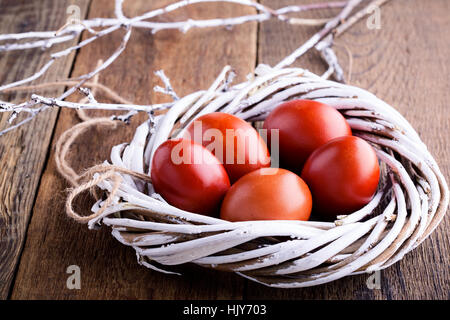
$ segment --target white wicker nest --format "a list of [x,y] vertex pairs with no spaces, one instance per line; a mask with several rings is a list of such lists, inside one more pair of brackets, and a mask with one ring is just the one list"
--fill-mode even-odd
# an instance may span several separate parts
[[[252,80],[230,87],[226,75],[230,68],[225,69],[209,90],[196,92],[175,101],[167,113],[140,124],[131,143],[115,146],[111,153],[111,164],[148,175],[153,152],[164,141],[182,134],[182,130],[199,115],[217,111],[226,112],[250,121],[263,120],[270,111],[284,101],[301,98],[321,101],[339,110],[349,122],[354,134],[373,144],[381,164],[382,176],[378,190],[372,201],[363,208],[347,216],[339,216],[336,222],[296,221],[266,221],[232,222],[184,211],[167,204],[159,195],[152,193],[152,184],[126,174],[116,172],[122,179],[112,202],[102,214],[90,220],[88,225],[91,229],[102,223],[112,227],[112,234],[118,241],[135,249],[139,263],[155,270],[167,272],[165,266],[189,263],[237,273],[247,278],[270,286],[286,288],[314,286],[350,275],[379,270],[392,265],[417,246],[434,230],[445,214],[449,200],[448,186],[435,161],[411,125],[393,108],[367,91],[355,87],[326,80],[300,68],[273,69],[265,65],[259,65]],[[117,181],[110,176],[98,183],[98,187],[110,193]],[[98,201],[91,210],[96,213],[105,202]]]

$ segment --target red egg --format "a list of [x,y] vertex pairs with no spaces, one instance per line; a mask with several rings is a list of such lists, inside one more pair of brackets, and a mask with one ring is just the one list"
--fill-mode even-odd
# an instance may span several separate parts
[[270,155],[265,142],[255,129],[247,122],[233,115],[219,112],[215,112],[201,116],[191,123],[187,129],[184,137],[191,139],[201,144],[209,149],[223,163],[226,170],[232,183],[244,175],[257,169],[270,166]]
[[311,194],[309,189],[305,182],[297,175],[285,169],[267,168],[262,168],[248,174],[239,179],[229,190],[226,195],[222,204],[220,215],[221,218],[229,221],[271,220],[308,220],[310,216],[312,204]]
[[201,145],[190,140],[182,139],[169,140],[161,144],[154,153],[151,170],[151,179],[156,192],[160,194],[169,204],[186,211],[208,215],[217,215],[222,200],[230,186],[230,182],[227,174],[223,166],[214,155]]
[[335,139],[315,150],[308,159],[302,171],[301,177],[305,180],[309,187],[313,196],[313,211],[329,219],[335,219],[337,215],[343,215],[351,213],[361,208],[371,200],[378,186],[380,172],[378,160],[375,151],[367,142],[360,138],[352,136],[347,136]]
[[352,134],[350,127],[344,117],[336,110],[330,106],[316,101],[308,100],[293,100],[284,103],[277,107],[269,114],[264,123],[264,128],[268,130],[268,141],[271,141],[271,134],[272,130],[279,130],[279,152],[280,166],[291,170],[300,173],[305,161],[314,150],[333,139],[342,136],[348,136]]

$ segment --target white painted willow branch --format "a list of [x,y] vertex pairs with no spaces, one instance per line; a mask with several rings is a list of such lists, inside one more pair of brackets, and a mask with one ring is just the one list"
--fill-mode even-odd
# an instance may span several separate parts
[[168,106],[172,103],[165,104],[143,105],[130,105],[124,104],[102,103],[79,103],[64,101],[52,98],[48,98],[37,95],[32,95],[32,98],[36,103],[43,104],[50,107],[60,107],[74,109],[99,110],[129,111],[130,110],[149,112],[162,108],[166,108]]
[[[166,266],[189,263],[235,272],[250,279],[270,286],[286,288],[318,285],[350,275],[382,269],[396,262],[425,239],[444,217],[449,201],[449,191],[446,182],[434,160],[417,134],[405,119],[390,106],[365,90],[323,79],[301,68],[277,69],[259,65],[252,80],[224,89],[221,85],[230,69],[226,67],[208,91],[199,91],[177,100],[165,115],[160,116],[155,130],[151,132],[148,121],[143,123],[130,143],[112,148],[111,164],[141,173],[150,166],[151,156],[159,144],[179,133],[174,127],[183,129],[201,114],[217,111],[226,111],[246,119],[266,114],[284,101],[299,98],[307,98],[325,102],[339,110],[347,119],[354,133],[374,145],[382,166],[382,182],[376,195],[367,206],[349,215],[341,216],[334,223],[310,221],[255,221],[234,223],[181,210],[169,205],[157,193],[144,193],[145,188],[136,184],[136,178],[117,172],[123,178],[114,196],[115,202],[88,223],[91,229],[103,223],[111,227],[113,236],[122,243],[135,249],[140,263],[150,268],[161,270]],[[97,185],[109,194],[115,185],[111,177]],[[105,204],[100,202],[91,209],[95,213]]]
[[[338,1],[285,7],[275,10],[251,0],[186,0],[177,2],[160,9],[153,10],[133,18],[127,18],[122,11],[123,0],[115,0],[115,19],[101,18],[80,21],[76,23],[68,23],[57,31],[29,32],[25,33],[0,35],[0,41],[31,39],[39,39],[24,43],[8,43],[0,46],[0,51],[21,50],[40,47],[44,49],[49,48],[55,44],[71,40],[85,30],[89,31],[93,35],[78,44],[51,54],[50,59],[39,71],[28,77],[8,84],[0,85],[0,92],[23,85],[40,78],[46,73],[56,60],[95,41],[99,38],[109,34],[123,27],[128,29],[120,46],[102,65],[95,70],[79,77],[80,83],[64,92],[57,100],[62,100],[69,96],[82,86],[86,81],[115,61],[125,48],[131,33],[132,27],[141,28],[148,28],[155,32],[160,30],[177,28],[185,32],[192,27],[205,27],[228,26],[244,23],[250,21],[264,21],[276,16],[279,20],[291,22],[285,15],[290,12],[298,12],[317,9],[345,7],[344,11],[348,11],[349,7],[346,1]],[[170,12],[189,5],[208,2],[218,2],[239,4],[257,9],[260,13],[258,14],[225,19],[195,20],[190,19],[186,21],[166,23],[144,21]],[[0,112],[13,112],[9,122],[11,126],[0,132],[0,136],[30,121],[39,113],[46,110],[50,106],[36,107],[36,101],[29,101],[18,105],[12,106],[3,103],[0,107]],[[129,108],[128,114],[124,116],[115,116],[112,118],[126,121],[138,111],[139,107]],[[31,116],[15,124],[11,124],[21,111],[28,112]],[[91,29],[97,27],[105,28],[98,32]],[[174,94],[173,90],[169,93]]]
[[[294,6],[290,6],[275,10],[250,0],[187,0],[174,3],[163,8],[150,11],[142,15],[132,18],[127,18],[123,13],[122,6],[124,1],[118,0],[115,3],[115,19],[107,19],[99,18],[81,21],[77,24],[69,23],[56,32],[32,32],[20,34],[0,35],[0,40],[16,40],[34,38],[40,38],[40,40],[19,44],[7,44],[0,47],[0,51],[5,50],[22,49],[38,47],[47,48],[66,39],[70,40],[86,29],[94,35],[84,40],[78,44],[52,54],[49,61],[36,73],[24,79],[0,86],[0,92],[26,84],[39,78],[44,75],[56,60],[95,41],[99,38],[109,34],[123,27],[128,29],[120,46],[103,64],[93,71],[79,77],[80,82],[63,93],[57,100],[63,100],[72,94],[92,77],[113,63],[124,50],[130,37],[132,27],[141,28],[151,28],[154,32],[164,29],[180,28],[185,31],[192,27],[203,27],[226,26],[244,23],[248,21],[262,21],[275,17],[282,21],[293,22],[290,18],[286,17],[286,13],[328,8],[345,8],[336,17],[330,20],[320,32],[315,35],[291,55],[278,64],[277,67],[287,66],[315,45],[322,54],[322,56],[329,66],[329,74],[325,74],[326,77],[335,74],[336,79],[343,81],[342,70],[331,47],[333,38],[328,37],[326,42],[322,38],[339,26],[343,31],[363,15],[359,14],[357,18],[351,19],[348,25],[344,20],[362,0],[338,1]],[[190,19],[183,22],[163,23],[144,21],[189,5],[207,2],[216,2],[235,3],[255,8],[261,13],[253,15],[224,19],[215,19],[194,21]],[[14,111],[9,121],[10,125],[20,112],[24,111],[30,113],[29,117],[0,132],[0,136],[28,122],[38,114],[50,106],[36,107],[36,101],[30,101],[14,106],[0,105],[0,112]],[[130,111],[125,116],[113,116],[112,119],[127,121],[139,110],[139,106],[135,107],[128,106]],[[171,95],[176,99],[176,95],[172,89],[166,85],[166,90],[156,86],[155,89]],[[106,28],[98,32],[93,30],[94,26]],[[93,107],[91,103],[88,107]],[[78,106],[83,109],[83,105]]]
[[[223,26],[237,25],[252,21],[262,22],[275,17],[290,24],[293,22],[284,15],[291,13],[330,8],[341,8],[345,6],[348,1],[336,1],[320,3],[288,6],[275,10],[253,1],[245,0],[187,0],[174,3],[160,9],[150,11],[142,15],[132,18],[125,17],[122,11],[122,1],[115,1],[115,10],[116,18],[98,18],[87,20],[82,20],[77,23],[68,24],[62,30],[56,31],[29,32],[13,34],[0,34],[0,41],[31,39],[41,39],[29,43],[5,45],[0,46],[0,51],[23,50],[37,47],[48,48],[53,44],[67,41],[72,39],[83,31],[88,29],[108,27],[122,25],[130,25],[130,27],[151,29],[153,33],[161,30],[170,29],[178,29],[185,32],[192,28],[199,28]],[[189,5],[209,2],[235,3],[255,8],[262,13],[229,18],[200,20],[195,20],[189,19],[185,21],[171,22],[158,22],[142,21],[162,15]]]

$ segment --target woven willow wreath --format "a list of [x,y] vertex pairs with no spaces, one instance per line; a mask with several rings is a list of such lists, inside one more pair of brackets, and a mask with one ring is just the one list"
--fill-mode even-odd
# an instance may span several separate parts
[[[164,266],[192,263],[203,266],[233,272],[252,280],[274,287],[288,288],[314,286],[350,275],[379,270],[392,265],[417,246],[435,229],[445,214],[449,200],[448,186],[435,161],[413,128],[396,110],[367,91],[355,87],[326,80],[300,68],[273,69],[265,65],[259,65],[252,80],[230,87],[227,67],[208,90],[195,92],[176,101],[164,115],[154,117],[138,126],[132,142],[113,147],[110,162],[95,168],[93,178],[73,191],[68,200],[68,211],[73,217],[72,202],[76,195],[93,186],[98,186],[109,194],[107,200],[99,200],[92,209],[93,215],[86,218],[90,229],[102,223],[112,228],[112,234],[118,241],[135,249],[140,263],[149,268],[164,272]],[[381,178],[377,193],[365,207],[349,215],[341,216],[334,222],[298,221],[264,221],[230,222],[181,210],[166,203],[159,195],[154,193],[149,176],[151,159],[156,148],[167,139],[182,135],[184,129],[198,116],[215,111],[228,112],[248,121],[263,120],[270,111],[282,102],[298,98],[316,100],[334,107],[345,116],[354,134],[368,141],[375,149],[381,164]]]

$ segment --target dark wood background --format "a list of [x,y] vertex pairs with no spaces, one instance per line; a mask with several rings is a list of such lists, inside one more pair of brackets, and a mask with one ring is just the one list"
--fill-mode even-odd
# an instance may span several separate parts
[[[62,132],[80,121],[73,111],[53,109],[42,114],[26,126],[0,138],[0,298],[7,299],[450,299],[448,216],[431,236],[418,248],[392,267],[381,272],[381,289],[368,290],[366,283],[368,275],[348,277],[329,284],[311,288],[282,290],[265,287],[248,281],[235,275],[186,266],[181,277],[154,272],[138,265],[133,249],[123,246],[113,239],[106,227],[98,231],[91,231],[66,217],[64,207],[66,183],[56,171],[54,160],[55,142]],[[450,88],[450,0],[392,0],[381,10],[381,30],[369,30],[364,19],[337,40],[336,51],[344,70],[349,71],[349,50],[353,59],[350,83],[371,91],[398,109],[415,127],[439,163],[445,176],[450,180],[450,118],[449,114]],[[158,81],[152,73],[163,68],[180,96],[207,87],[226,64],[233,66],[241,81],[259,63],[275,64],[317,31],[319,27],[289,26],[275,20],[260,24],[248,23],[228,30],[224,28],[194,29],[185,34],[178,31],[163,31],[153,35],[144,30],[135,30],[124,54],[100,76],[100,82],[119,92],[123,97],[140,104],[159,103],[167,98],[151,90]],[[0,33],[58,29],[67,19],[66,9],[71,4],[79,5],[83,17],[113,17],[113,1],[103,0],[0,0]],[[99,128],[90,130],[77,141],[71,153],[74,167],[79,171],[107,158],[111,146],[129,140],[141,117],[117,130]],[[93,69],[99,59],[106,59],[120,43],[121,35],[119,31],[80,50],[63,61],[58,61],[40,81],[49,81],[76,76]],[[48,54],[39,50],[29,50],[21,52],[0,53],[0,84],[17,80],[32,74],[44,64]],[[160,21],[192,18],[225,17],[255,13],[253,9],[238,5],[212,3],[178,10]],[[136,0],[125,2],[125,15],[133,16],[174,1],[162,0],[153,1]],[[320,74],[325,71],[325,66],[315,53],[308,53],[295,64]],[[81,290],[69,290],[66,286],[68,265],[79,265],[81,272]],[[302,17],[326,18],[337,14],[336,9],[303,13]],[[312,1],[261,0],[273,8]],[[30,93],[0,94],[0,99],[22,101]],[[60,88],[40,92],[53,97],[64,89]],[[7,117],[0,114],[0,126],[5,127]]]

